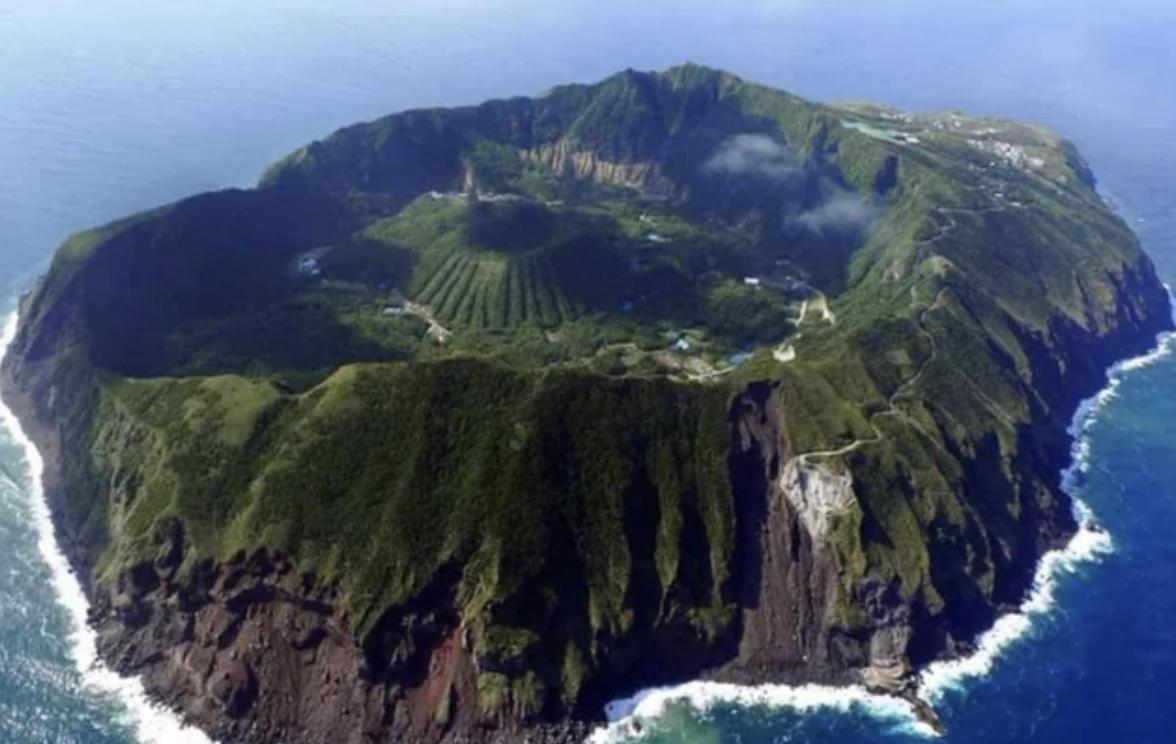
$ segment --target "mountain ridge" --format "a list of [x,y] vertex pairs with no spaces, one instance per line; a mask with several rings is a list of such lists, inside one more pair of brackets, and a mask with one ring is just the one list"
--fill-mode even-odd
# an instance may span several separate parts
[[660,74],[626,72],[593,86],[561,86],[543,97],[411,112],[344,129],[279,161],[253,190],[204,195],[69,240],[28,299],[4,376],[4,394],[45,453],[57,527],[94,601],[104,658],[226,741],[399,740],[506,740],[523,730],[557,741],[580,741],[608,701],[646,685],[706,676],[743,682],[864,682],[899,694],[926,662],[966,651],[970,640],[1026,594],[1037,558],[1075,529],[1058,476],[1070,453],[1066,426],[1077,402],[1099,388],[1113,360],[1141,351],[1172,322],[1167,295],[1131,232],[1097,197],[1091,172],[1072,145],[1041,129],[950,114],[918,116],[875,107],[823,107],[707,68],[685,66]]

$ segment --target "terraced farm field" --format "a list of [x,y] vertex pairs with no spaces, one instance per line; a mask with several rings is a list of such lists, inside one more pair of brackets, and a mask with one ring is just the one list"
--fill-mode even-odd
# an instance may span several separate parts
[[368,227],[349,254],[355,264],[371,263],[366,271],[351,270],[351,275],[385,277],[369,286],[398,288],[406,298],[427,308],[433,319],[458,333],[488,331],[504,337],[525,326],[548,329],[592,317],[632,332],[635,324],[657,327],[660,334],[687,327],[704,328],[736,349],[748,343],[777,343],[791,328],[788,319],[792,300],[787,292],[747,276],[766,262],[747,259],[752,241],[679,215],[659,213],[655,218],[620,203],[602,201],[586,207],[522,198],[472,200],[464,194],[429,194],[417,200],[399,214]]
[[461,324],[489,330],[510,330],[526,322],[548,327],[573,320],[585,312],[584,303],[571,301],[562,290],[549,256],[542,253],[513,257],[484,256],[455,250],[428,275],[417,279],[419,290],[414,296],[414,301],[430,306],[438,320],[446,323]]

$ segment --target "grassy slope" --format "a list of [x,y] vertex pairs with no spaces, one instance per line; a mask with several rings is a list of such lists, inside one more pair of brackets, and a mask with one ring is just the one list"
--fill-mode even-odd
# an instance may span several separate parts
[[[1001,596],[1000,571],[1028,555],[1026,516],[1051,511],[1058,499],[1033,459],[1057,440],[1026,445],[1026,430],[1062,403],[1061,376],[1098,363],[1067,346],[1067,339],[1109,333],[1128,315],[1145,318],[1152,298],[1123,293],[1146,264],[1130,231],[1100,204],[1068,146],[1031,129],[1021,133],[1052,159],[1040,174],[1008,167],[976,176],[988,159],[951,132],[927,135],[918,149],[849,129],[842,120],[892,126],[873,109],[831,109],[689,65],[655,77],[625,73],[597,86],[568,86],[539,99],[494,102],[466,110],[413,112],[346,129],[296,153],[267,173],[260,191],[207,196],[72,239],[27,307],[21,342],[31,365],[48,364],[47,380],[95,393],[59,403],[76,451],[92,453],[66,477],[93,533],[111,532],[100,567],[107,575],[158,550],[172,518],[184,520],[195,557],[223,558],[261,544],[290,553],[302,568],[342,582],[362,638],[386,611],[430,585],[445,565],[464,565],[458,594],[461,610],[513,649],[527,633],[558,639],[541,669],[546,684],[573,690],[607,659],[611,640],[664,622],[682,622],[706,638],[729,628],[733,508],[726,470],[730,396],[748,379],[775,378],[793,451],[822,450],[872,440],[832,464],[853,470],[859,507],[835,534],[849,589],[866,575],[899,582],[937,613],[957,595]],[[796,254],[817,280],[839,289],[836,326],[807,323],[796,341],[801,360],[782,367],[762,352],[726,384],[706,387],[544,368],[553,353],[537,329],[559,325],[568,358],[592,354],[608,340],[658,341],[656,318],[615,319],[602,326],[584,315],[628,294],[593,295],[618,259],[606,251],[565,267],[562,249],[639,240],[644,209],[609,184],[585,184],[518,154],[563,141],[610,164],[656,163],[660,176],[698,194],[701,164],[731,133],[767,132],[786,140],[820,186],[872,194],[887,206],[869,241]],[[676,241],[670,257],[697,284],[709,254],[737,277],[749,250],[764,251],[778,199],[813,197],[764,189],[758,198],[729,185],[659,216],[659,228]],[[451,324],[498,332],[473,334],[469,348],[515,358],[517,366],[442,352],[425,343],[420,321],[377,322],[370,287],[390,276],[409,276],[404,288]],[[485,186],[569,204],[546,230],[542,211],[502,236],[498,218],[481,223],[463,205],[418,198],[423,191],[456,189],[471,169]],[[306,288],[287,271],[294,256],[328,242],[337,247],[324,261],[347,280]],[[756,316],[716,282],[712,324]],[[991,180],[1027,207],[994,209]],[[416,363],[344,365],[412,358]]]
[[[342,582],[362,640],[386,612],[425,589],[444,565],[463,566],[458,591],[460,614],[469,625],[561,634],[583,628],[571,642],[589,669],[601,663],[599,647],[659,618],[635,618],[628,594],[639,570],[657,578],[642,589],[689,599],[667,600],[663,614],[686,613],[699,634],[715,636],[733,619],[724,592],[733,549],[733,505],[726,472],[728,394],[724,389],[653,380],[608,380],[573,372],[521,372],[474,359],[432,363],[346,367],[301,396],[283,394],[267,383],[238,377],[123,381],[107,389],[93,447],[96,464],[113,485],[115,548],[106,565],[108,571],[155,556],[161,533],[174,517],[183,519],[194,555],[223,559],[264,546],[297,557],[300,568]],[[549,595],[551,604],[521,614],[512,608]],[[630,530],[652,530],[653,545],[633,541]],[[653,522],[638,522],[634,514],[653,515]]]

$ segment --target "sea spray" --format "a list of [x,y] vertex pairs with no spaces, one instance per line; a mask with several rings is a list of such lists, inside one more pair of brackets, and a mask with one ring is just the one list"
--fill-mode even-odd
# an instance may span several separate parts
[[1029,595],[1017,611],[1002,616],[977,640],[975,652],[966,657],[932,663],[919,676],[918,695],[933,705],[940,703],[949,691],[959,689],[969,679],[988,676],[1002,651],[1032,631],[1035,618],[1049,614],[1054,607],[1057,582],[1063,575],[1076,572],[1083,564],[1094,561],[1113,550],[1111,537],[1096,527],[1089,508],[1075,498],[1074,515],[1079,528],[1069,543],[1063,548],[1046,553],[1039,561]]
[[[1111,537],[1096,527],[1090,511],[1076,496],[1078,476],[1088,467],[1089,445],[1087,433],[1102,408],[1115,396],[1125,374],[1158,362],[1176,349],[1176,335],[1166,333],[1152,352],[1114,365],[1108,372],[1108,386],[1080,405],[1069,428],[1074,440],[1072,465],[1063,473],[1063,485],[1074,499],[1075,516],[1080,528],[1066,548],[1048,553],[1040,561],[1031,593],[1018,612],[1005,615],[977,641],[977,652],[967,657],[933,664],[920,675],[920,695],[934,703],[969,679],[989,674],[1000,651],[1032,631],[1034,618],[1051,612],[1057,579],[1112,549]],[[210,744],[210,739],[197,729],[184,726],[173,713],[150,702],[140,680],[118,676],[98,659],[95,634],[86,624],[88,601],[58,544],[41,481],[44,461],[10,409],[0,402],[0,420],[24,452],[29,468],[29,494],[40,553],[50,568],[58,601],[66,609],[70,623],[70,649],[86,687],[117,699],[125,709],[128,722],[145,744]],[[742,686],[709,682],[694,682],[683,685],[645,690],[630,698],[610,703],[605,712],[610,724],[593,732],[591,744],[612,744],[637,734],[636,721],[659,719],[673,704],[684,704],[702,713],[720,704],[786,709],[802,714],[819,709],[840,712],[858,711],[926,737],[934,732],[916,719],[912,705],[897,698],[872,694],[861,686],[777,685]],[[0,337],[0,361],[4,358],[15,336],[18,318],[16,312],[9,316]]]
[[1072,499],[1075,520],[1080,528],[1065,547],[1045,554],[1038,564],[1029,596],[1017,611],[1003,616],[978,639],[976,652],[968,657],[931,664],[920,675],[919,696],[933,704],[940,702],[948,691],[959,688],[968,679],[988,675],[1001,651],[1031,632],[1034,618],[1049,614],[1055,605],[1055,589],[1061,576],[1078,571],[1083,564],[1090,563],[1113,551],[1113,541],[1110,535],[1097,526],[1092,511],[1080,498],[1080,478],[1089,467],[1090,449],[1089,430],[1106,404],[1116,397],[1125,374],[1150,366],[1171,354],[1176,345],[1176,334],[1166,333],[1158,336],[1156,346],[1146,354],[1117,363],[1107,371],[1107,386],[1080,404],[1067,430],[1073,439],[1071,463],[1062,474],[1062,487]]
[[[78,578],[74,574],[66,557],[56,542],[55,531],[42,483],[44,461],[13,412],[0,401],[0,422],[9,432],[24,454],[28,467],[28,492],[39,551],[50,569],[57,600],[67,613],[70,631],[68,640],[71,655],[80,673],[83,684],[91,691],[115,699],[125,710],[126,722],[144,744],[213,744],[200,730],[184,725],[172,712],[151,703],[140,680],[121,676],[102,663],[97,654],[96,635],[86,622],[89,605]],[[19,315],[13,311],[8,317],[0,337],[0,360],[4,359],[15,336]]]
[[872,694],[862,686],[772,685],[743,686],[723,683],[698,681],[676,686],[644,690],[630,698],[615,701],[606,706],[606,717],[611,723],[594,731],[588,744],[618,744],[638,733],[642,727],[663,717],[672,705],[685,705],[703,715],[718,705],[736,705],[747,708],[760,707],[788,710],[799,713],[823,710],[845,713],[855,711],[867,713],[878,720],[890,723],[903,730],[927,736],[935,735],[931,728],[917,720],[913,706],[901,698]]
[[[949,691],[961,688],[970,679],[989,675],[1001,651],[1031,633],[1035,619],[1049,614],[1055,606],[1055,589],[1060,578],[1114,550],[1111,536],[1097,526],[1091,509],[1078,498],[1080,476],[1089,466],[1089,431],[1101,410],[1116,396],[1124,375],[1159,362],[1176,350],[1176,334],[1168,333],[1158,336],[1156,346],[1146,354],[1117,363],[1107,371],[1108,384],[1096,394],[1080,403],[1067,430],[1073,438],[1071,463],[1062,474],[1062,485],[1073,501],[1074,516],[1079,528],[1066,547],[1046,553],[1039,562],[1030,594],[1017,611],[1003,616],[977,640],[976,651],[967,657],[934,663],[921,673],[918,682],[918,696],[934,704],[942,700]],[[649,689],[608,704],[604,712],[609,725],[597,729],[589,740],[590,744],[618,744],[640,733],[649,723],[663,717],[672,705],[686,705],[703,715],[719,704],[785,709],[801,714],[817,710],[866,713],[881,721],[898,725],[905,731],[924,736],[935,736],[934,731],[916,718],[914,707],[902,699],[874,694],[860,686],[833,687],[816,685],[789,686],[779,685],[742,686],[709,682],[695,682],[676,686]]]

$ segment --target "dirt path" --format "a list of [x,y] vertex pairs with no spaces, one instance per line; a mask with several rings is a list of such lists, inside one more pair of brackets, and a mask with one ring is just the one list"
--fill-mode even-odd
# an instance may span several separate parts
[[950,208],[938,208],[934,211],[947,217],[948,223],[940,228],[939,234],[931,238],[916,242],[915,245],[931,245],[942,240],[958,227],[958,222],[950,215],[955,214],[971,214],[980,215],[1008,211],[1006,206],[992,206],[978,209]]
[[687,378],[691,381],[700,382],[709,381],[723,377],[733,372],[737,368],[734,366],[713,370],[704,374],[696,374],[686,371]]
[[921,335],[928,341],[931,351],[912,376],[899,385],[888,397],[886,410],[875,413],[867,421],[873,430],[873,436],[859,439],[837,449],[813,451],[798,455],[801,464],[808,464],[811,460],[843,456],[855,451],[865,445],[881,441],[884,437],[877,421],[886,416],[899,415],[901,411],[896,404],[900,398],[921,381],[927,369],[938,358],[938,348],[934,337],[925,327],[926,316],[932,311],[942,306],[942,299],[946,289],[939,292],[933,301],[918,314],[917,321]]
[[[874,432],[873,436],[856,440],[840,448],[810,452],[799,455],[802,464],[814,459],[837,457],[851,453],[865,445],[883,440],[883,435],[877,424],[882,417],[896,415],[902,412],[896,406],[898,399],[920,382],[929,366],[938,357],[938,348],[933,335],[925,329],[925,319],[931,311],[942,306],[942,299],[946,290],[940,290],[933,301],[918,314],[917,321],[920,333],[930,344],[931,353],[911,377],[902,383],[887,399],[887,409],[874,414],[869,418],[869,423]],[[945,240],[958,226],[958,222],[950,215],[957,214],[985,214],[1008,211],[1006,206],[992,206],[978,209],[938,208],[937,212],[947,216],[948,223],[941,227],[938,235],[916,243],[916,245],[930,245]],[[1007,414],[981,391],[977,390],[1003,419],[1008,420]],[[912,286],[912,302],[916,299]],[[804,312],[806,308],[802,308],[801,322]],[[826,304],[824,312],[829,313]]]
[[427,306],[411,302],[406,302],[404,308],[406,314],[417,316],[426,321],[429,325],[428,334],[440,343],[446,343],[453,334],[451,331],[440,324],[434,317],[431,311]]
[[808,308],[808,299],[802,301],[799,316],[797,320],[796,319],[795,324],[798,328],[803,323],[806,317]]
[[827,296],[820,292],[816,292],[812,299],[807,299],[802,301],[798,318],[793,322],[795,326],[799,328],[805,321],[810,311],[815,313],[820,312],[823,321],[836,325],[836,317],[830,308]]

